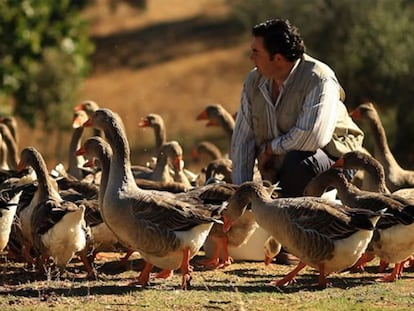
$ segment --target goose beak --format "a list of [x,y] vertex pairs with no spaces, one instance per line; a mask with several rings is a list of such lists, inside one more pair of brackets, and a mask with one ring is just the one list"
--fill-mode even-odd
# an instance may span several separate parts
[[84,110],[83,105],[84,104],[79,104],[75,106],[74,109],[75,113],[77,111]]
[[343,168],[344,166],[344,160],[343,158],[339,158],[331,167],[332,168]]
[[76,157],[77,156],[85,155],[86,153],[86,149],[83,147],[79,148],[75,153]]
[[265,256],[264,263],[267,267],[271,262],[272,262],[273,258],[268,256]]
[[83,165],[83,167],[93,167],[95,166],[94,164],[94,160],[92,159],[90,159],[86,161]]
[[206,110],[202,111],[196,118],[196,120],[208,120],[209,118]]
[[142,117],[138,124],[138,127],[142,127],[141,128],[150,126],[150,124],[147,118],[143,117],[143,119]]
[[20,172],[24,170],[25,169],[25,165],[21,162],[19,162],[17,166],[17,171]]
[[349,115],[352,119],[356,119],[357,120],[361,118],[361,113],[359,109],[356,109],[352,111],[349,114]]
[[216,121],[218,120],[210,119],[209,120],[206,124],[207,127],[217,126],[221,125]]

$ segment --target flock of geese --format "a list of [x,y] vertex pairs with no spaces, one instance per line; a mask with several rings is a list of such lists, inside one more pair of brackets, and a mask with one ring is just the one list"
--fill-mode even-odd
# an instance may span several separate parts
[[[85,101],[74,108],[73,134],[69,149],[67,167],[49,170],[39,150],[30,145],[18,152],[18,137],[14,118],[2,118],[0,124],[0,249],[6,256],[35,267],[39,273],[47,274],[52,267],[60,275],[65,273],[66,266],[76,257],[80,259],[89,278],[98,277],[93,260],[107,252],[122,252],[127,254],[120,260],[125,263],[133,252],[139,252],[145,264],[141,272],[130,284],[145,287],[154,278],[168,278],[179,268],[182,277],[181,288],[187,289],[193,276],[194,259],[208,240],[215,245],[213,254],[208,258],[201,259],[196,264],[215,269],[230,266],[233,260],[227,248],[241,246],[251,237],[256,228],[261,227],[270,235],[263,247],[263,258],[268,265],[282,247],[299,259],[298,265],[282,279],[271,281],[276,287],[290,284],[304,267],[309,266],[319,271],[318,285],[323,288],[328,285],[327,275],[345,270],[364,271],[365,264],[377,256],[380,260],[379,270],[385,274],[377,281],[394,281],[401,276],[405,266],[413,264],[414,238],[414,172],[401,168],[391,153],[379,115],[372,103],[364,103],[350,114],[354,119],[366,121],[375,140],[374,155],[364,151],[350,152],[339,158],[329,170],[315,177],[307,186],[302,197],[290,198],[279,197],[278,187],[258,178],[240,185],[231,183],[231,162],[226,154],[210,142],[202,141],[191,153],[192,157],[208,159],[205,168],[196,174],[185,168],[182,148],[177,141],[168,141],[162,117],[151,113],[139,121],[138,127],[150,127],[154,130],[156,158],[147,165],[131,164],[131,151],[122,119],[115,111],[100,107],[94,101]],[[221,126],[230,140],[234,127],[234,117],[220,105],[210,105],[195,118],[208,121],[207,126]],[[343,173],[344,168],[362,171],[362,180],[348,180]],[[93,135],[82,140],[83,132],[88,126],[94,129]],[[336,198],[331,198],[325,194],[336,188]],[[394,264],[392,271],[385,275],[388,264]],[[155,266],[160,270],[155,275],[150,274]]]

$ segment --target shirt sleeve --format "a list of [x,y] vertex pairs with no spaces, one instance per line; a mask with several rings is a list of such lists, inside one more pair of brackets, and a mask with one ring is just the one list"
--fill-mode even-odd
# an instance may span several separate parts
[[236,184],[240,184],[246,181],[252,180],[255,160],[255,144],[251,113],[251,106],[246,93],[246,92],[244,87],[241,96],[241,101],[240,108],[237,114],[235,126],[232,137],[231,144],[230,157],[232,161],[232,181]]
[[292,150],[313,151],[323,147],[328,144],[332,137],[337,121],[337,108],[339,100],[339,86],[337,82],[332,79],[322,80],[306,97],[305,102],[303,106],[303,110],[299,116],[295,126],[290,129],[287,133],[272,140],[272,149],[275,154],[282,154]]

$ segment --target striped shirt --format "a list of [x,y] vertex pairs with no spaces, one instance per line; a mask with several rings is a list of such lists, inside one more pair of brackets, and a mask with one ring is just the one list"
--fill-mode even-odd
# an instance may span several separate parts
[[[286,133],[282,135],[278,133],[276,117],[276,109],[284,90],[284,86],[295,69],[296,65],[292,70],[289,76],[281,86],[279,92],[279,96],[275,104],[271,101],[272,87],[272,81],[265,78],[259,86],[260,90],[265,98],[267,103],[265,114],[267,122],[268,130],[273,134],[274,138],[271,143],[274,154],[282,154],[292,150],[313,151],[323,147],[329,143],[332,137],[337,122],[336,113],[338,106],[331,103],[336,103],[340,104],[338,83],[332,79],[327,79],[321,82],[306,96],[302,112],[299,116],[295,125]],[[232,178],[234,183],[239,184],[252,179],[256,156],[255,142],[251,114],[251,103],[247,95],[245,87],[243,87],[241,98],[241,104],[238,112],[234,131],[233,132],[230,157],[233,163],[233,169]],[[261,146],[262,151],[265,146]]]

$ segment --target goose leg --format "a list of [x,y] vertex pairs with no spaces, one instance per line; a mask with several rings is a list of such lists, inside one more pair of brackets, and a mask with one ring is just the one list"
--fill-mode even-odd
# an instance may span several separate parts
[[366,264],[366,263],[371,261],[375,258],[375,254],[373,253],[367,252],[363,254],[362,254],[360,258],[358,260],[351,268],[351,272],[363,272],[365,271],[364,268]]
[[79,256],[84,266],[84,267],[88,274],[87,273],[87,278],[89,278],[96,279],[97,277],[95,269],[93,269],[92,265],[93,259],[92,262],[91,262],[88,257],[87,252],[86,250],[82,250],[79,254]]
[[381,273],[385,272],[385,271],[387,268],[389,264],[389,263],[383,260],[380,260],[379,269],[377,270]]
[[132,286],[137,285],[143,286],[149,285],[149,283],[150,273],[154,265],[147,262],[145,262],[145,265],[143,269],[138,277],[135,281],[129,283],[128,285]]
[[318,287],[323,289],[327,287],[327,278],[326,278],[328,274],[326,272],[325,274],[325,269],[324,264],[321,264],[319,267],[319,271],[320,273],[319,278]]
[[223,257],[223,259],[219,265],[218,268],[223,268],[229,265],[233,262],[233,258],[229,255],[228,248],[228,237],[225,237],[222,241]]
[[155,278],[160,278],[167,279],[171,277],[172,277],[173,273],[173,270],[171,270],[165,269],[161,271],[155,275]]
[[305,266],[306,268],[306,264],[300,261],[296,267],[282,279],[278,280],[271,281],[271,283],[270,284],[274,286],[281,286],[288,285],[295,282],[295,277]]
[[402,272],[402,270],[401,266],[403,266],[403,263],[399,262],[400,263],[395,263],[394,269],[393,270],[390,274],[386,275],[381,278],[377,279],[377,281],[386,282],[392,282],[396,280]]
[[191,284],[190,283],[192,277],[191,276],[192,268],[189,263],[190,259],[190,250],[188,247],[183,250],[183,257],[181,265],[182,283],[181,288],[183,289],[187,289],[187,284]]
[[219,255],[220,251],[221,239],[214,239],[214,252],[211,258],[201,260],[197,262],[198,264],[203,266],[206,267],[217,267],[219,264]]

